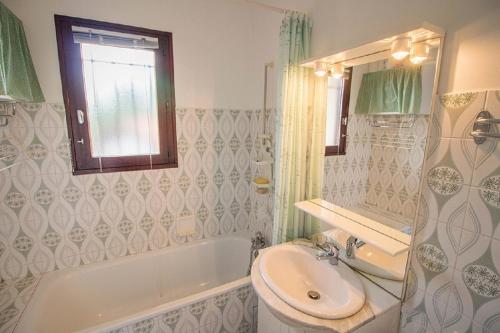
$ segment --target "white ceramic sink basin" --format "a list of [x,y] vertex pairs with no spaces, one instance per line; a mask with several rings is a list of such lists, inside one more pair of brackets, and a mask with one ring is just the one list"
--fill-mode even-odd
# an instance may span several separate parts
[[363,272],[383,278],[397,281],[401,281],[404,279],[406,264],[408,253],[407,251],[401,253],[395,256],[392,256],[368,244],[365,244],[358,248],[355,248],[355,259],[349,259],[345,257],[345,246],[350,235],[346,232],[340,229],[333,229],[325,232],[325,235],[333,240],[341,249],[341,253],[340,257],[349,265]]
[[[316,317],[328,319],[339,319],[353,315],[363,307],[365,300],[364,288],[360,279],[348,266],[339,261],[338,265],[331,265],[328,260],[322,261],[316,260],[315,255],[316,251],[299,245],[285,244],[268,250],[260,257],[259,269],[266,284],[275,294],[288,304],[300,311]],[[309,296],[319,296],[318,300]]]

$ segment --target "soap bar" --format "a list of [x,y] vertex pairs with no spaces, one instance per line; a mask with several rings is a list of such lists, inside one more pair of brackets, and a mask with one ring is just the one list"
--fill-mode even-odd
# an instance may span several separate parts
[[257,184],[269,184],[270,182],[267,178],[261,177],[259,177],[254,180],[254,182]]

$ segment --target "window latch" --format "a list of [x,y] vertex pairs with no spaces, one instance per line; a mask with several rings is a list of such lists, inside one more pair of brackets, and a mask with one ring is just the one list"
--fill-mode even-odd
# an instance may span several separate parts
[[344,126],[348,126],[347,125],[348,118],[347,117],[343,117],[342,119],[342,123]]
[[77,115],[78,123],[81,125],[83,125],[85,121],[84,114],[84,112],[82,110],[78,109],[77,111]]
[[84,142],[84,140],[82,137],[82,139],[75,141],[78,143],[82,144],[83,146]]

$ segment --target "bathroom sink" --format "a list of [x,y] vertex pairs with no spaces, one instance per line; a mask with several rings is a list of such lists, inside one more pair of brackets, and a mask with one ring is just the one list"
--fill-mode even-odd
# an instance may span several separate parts
[[329,238],[333,240],[341,249],[340,258],[345,261],[348,265],[361,271],[381,278],[398,281],[402,281],[404,278],[408,253],[406,251],[394,256],[392,256],[368,244],[365,244],[355,249],[355,259],[350,259],[345,257],[345,249],[347,241],[350,235],[346,232],[340,229],[333,229],[323,233]]
[[269,249],[261,256],[259,266],[260,273],[267,286],[279,297],[288,304],[300,311],[313,316],[326,319],[338,319],[348,317],[356,313],[363,307],[365,300],[364,288],[360,279],[348,266],[341,262],[336,265],[332,265],[327,261],[319,261],[315,259],[316,250],[298,245],[287,244]]

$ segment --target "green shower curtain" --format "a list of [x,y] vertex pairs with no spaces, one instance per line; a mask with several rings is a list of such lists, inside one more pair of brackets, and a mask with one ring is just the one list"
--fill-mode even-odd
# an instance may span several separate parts
[[0,95],[7,96],[17,101],[30,102],[44,102],[44,97],[38,81],[29,50],[22,23],[7,7],[0,2]]
[[319,230],[318,224],[311,218],[298,211],[294,206],[295,202],[321,197],[322,181],[324,166],[327,78],[315,78],[311,69],[299,66],[300,62],[309,56],[309,50],[312,25],[310,19],[304,14],[296,12],[286,12],[280,30],[280,57],[278,69],[279,76],[277,122],[275,175],[276,179],[273,232],[273,245],[300,237],[308,237]]

